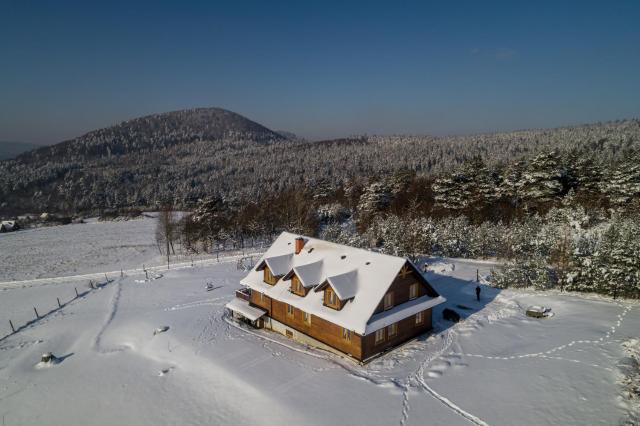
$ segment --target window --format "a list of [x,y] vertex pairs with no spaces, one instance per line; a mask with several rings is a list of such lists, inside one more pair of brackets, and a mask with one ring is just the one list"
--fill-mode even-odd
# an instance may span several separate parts
[[344,340],[349,341],[351,340],[351,331],[347,329],[343,328],[342,329],[342,336]]
[[385,337],[385,329],[383,328],[378,330],[375,333],[375,344],[378,344],[384,341]]
[[277,280],[268,267],[265,267],[264,272],[264,282],[268,284],[273,285],[275,284]]
[[329,287],[327,287],[325,291],[326,291],[325,302],[326,305],[337,309],[340,308],[340,302],[335,292]]
[[309,313],[305,312],[303,312],[303,314],[304,322],[309,325],[311,324],[311,315]]
[[260,293],[260,302],[263,303],[265,302],[265,297],[264,293]]
[[415,315],[415,323],[416,325],[420,325],[423,324],[424,320],[424,312],[420,312]]
[[389,325],[387,328],[387,333],[390,338],[396,336],[398,332],[398,328],[397,323],[396,323]]
[[418,297],[418,283],[414,283],[410,285],[409,298],[410,300],[414,299]]
[[304,287],[303,286],[298,277],[294,275],[292,278],[292,282],[291,286],[292,290],[294,293],[302,296],[305,295]]
[[388,292],[390,293],[385,294],[384,299],[384,310],[387,310],[392,308],[393,306],[393,292]]
[[287,304],[287,315],[293,317],[294,315],[294,307],[291,305]]

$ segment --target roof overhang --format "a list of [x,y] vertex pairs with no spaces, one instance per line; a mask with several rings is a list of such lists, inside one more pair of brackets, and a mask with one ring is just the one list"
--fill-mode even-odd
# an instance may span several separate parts
[[250,306],[249,302],[242,299],[236,297],[226,304],[225,307],[235,312],[252,321],[256,320],[267,314],[267,312],[261,309],[251,306]]
[[429,309],[446,302],[445,298],[441,296],[433,298],[425,295],[416,299],[403,303],[383,312],[374,315],[366,326],[364,335],[367,335],[394,323],[425,310]]

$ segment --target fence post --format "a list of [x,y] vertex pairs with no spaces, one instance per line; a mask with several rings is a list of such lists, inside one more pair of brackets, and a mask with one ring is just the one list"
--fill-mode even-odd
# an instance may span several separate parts
[[61,299],[57,298],[57,302],[60,309],[62,307],[61,304],[60,300]]
[[75,292],[76,296],[77,299],[79,296],[77,289],[77,288],[74,287]]
[[92,289],[94,289],[93,281],[91,279],[89,282],[89,287]]
[[13,324],[11,320],[9,320],[10,325],[13,333],[15,333],[15,329]]
[[33,308],[37,319],[41,318],[40,317],[37,311],[35,305]]
[[106,283],[104,284],[108,284],[109,282],[109,280],[106,273],[105,272],[105,277]]

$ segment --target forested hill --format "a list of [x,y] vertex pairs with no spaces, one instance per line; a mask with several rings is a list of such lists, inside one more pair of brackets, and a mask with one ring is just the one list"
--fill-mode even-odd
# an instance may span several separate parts
[[0,161],[0,215],[46,211],[71,213],[134,207],[155,208],[161,203],[171,203],[178,208],[191,208],[199,198],[218,196],[242,203],[298,187],[321,191],[328,185],[339,188],[347,180],[378,177],[408,170],[423,175],[439,174],[448,171],[480,155],[489,167],[523,158],[529,158],[542,151],[554,150],[592,157],[604,164],[613,164],[640,148],[640,120],[628,120],[554,129],[452,137],[410,136],[367,136],[316,142],[289,139],[241,116],[224,110],[211,108],[186,110],[134,119],[109,128],[98,130],[72,140],[24,154],[13,160]]
[[264,142],[286,139],[283,136],[236,113],[218,108],[196,108],[146,116],[129,120],[113,126],[93,131],[74,139],[23,154],[16,160],[22,163],[86,161],[140,152],[150,152],[176,145],[182,145],[197,141],[213,141],[229,139],[239,139]]

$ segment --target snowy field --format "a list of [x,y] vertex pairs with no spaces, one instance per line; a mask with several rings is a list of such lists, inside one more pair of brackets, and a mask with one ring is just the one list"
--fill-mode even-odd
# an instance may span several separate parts
[[[71,279],[26,287],[9,287],[0,292],[0,415],[4,425],[208,424],[401,425],[586,425],[616,425],[628,420],[634,409],[622,395],[623,367],[628,357],[623,343],[639,345],[640,307],[635,303],[568,294],[497,290],[483,286],[481,302],[474,301],[476,267],[482,276],[488,276],[492,263],[441,259],[427,277],[465,319],[456,325],[441,320],[442,305],[434,314],[435,330],[364,366],[318,350],[307,348],[267,331],[246,330],[225,317],[223,305],[232,298],[242,275],[233,259],[218,264],[162,272],[162,278],[143,283],[140,275],[117,277],[93,291]],[[552,307],[554,317],[538,320],[525,317],[524,308],[534,304]],[[62,362],[44,369],[37,366],[41,353],[51,350]],[[34,319],[33,305],[42,317],[7,338],[9,318],[19,327]],[[86,272],[101,265],[96,261],[85,267],[78,261],[70,271]],[[35,272],[24,271],[22,276],[37,276],[46,272],[38,267]],[[155,328],[169,326],[167,331],[154,335]],[[205,291],[206,282],[214,283],[214,291]],[[56,310],[58,296],[64,306]],[[76,287],[81,297],[74,300]]]
[[0,234],[0,277],[0,281],[19,280],[96,272],[101,272],[139,267],[145,262],[162,263],[155,240],[156,219],[149,216],[126,221],[110,221],[100,222],[94,219],[82,224],[73,224],[30,229],[15,232]]

